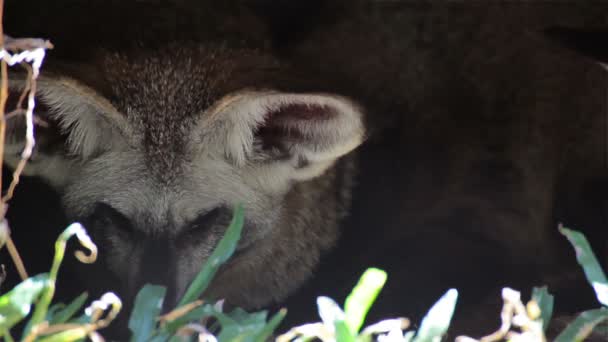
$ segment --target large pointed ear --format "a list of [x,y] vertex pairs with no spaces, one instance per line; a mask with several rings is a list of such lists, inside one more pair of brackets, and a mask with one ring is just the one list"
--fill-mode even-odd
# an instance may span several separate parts
[[362,143],[365,133],[361,108],[353,102],[343,97],[325,94],[307,94],[251,92],[233,96],[223,100],[211,116],[228,123],[224,146],[226,156],[237,165],[262,166],[267,167],[280,166],[282,170],[286,169],[288,177],[297,180],[309,179],[320,175],[340,157],[353,150]]
[[[64,185],[77,162],[91,157],[121,142],[124,132],[128,127],[125,119],[111,104],[92,89],[73,79],[50,75],[37,80],[34,115],[36,117],[35,126],[36,145],[31,159],[23,171],[23,175],[42,177],[55,187],[60,187]],[[16,114],[7,120],[7,130],[4,159],[9,167],[14,168],[21,158],[21,152],[25,144],[25,119],[22,110],[14,111],[19,102],[19,98],[23,96],[23,90],[26,83],[24,77],[18,74],[11,74],[9,81],[9,99],[6,110],[7,113],[12,111]]]
[[606,68],[608,65],[608,29],[579,29],[564,27],[552,27],[544,30],[544,35],[552,41],[560,45],[575,51],[598,62]]

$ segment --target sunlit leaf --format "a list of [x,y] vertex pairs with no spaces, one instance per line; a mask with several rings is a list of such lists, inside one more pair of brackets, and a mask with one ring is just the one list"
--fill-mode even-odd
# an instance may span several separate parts
[[600,303],[606,306],[608,306],[608,284],[600,283],[595,281],[592,285],[596,294],[597,297]]
[[423,319],[414,339],[415,342],[427,342],[440,341],[441,337],[447,332],[455,307],[457,301],[458,293],[456,289],[450,289],[433,305],[427,314]]
[[587,240],[583,234],[577,231],[572,230],[559,226],[559,232],[566,236],[575,249],[577,260],[582,267],[589,283],[593,286],[599,301],[605,305],[607,305],[608,300],[605,288],[601,285],[608,286],[608,281],[604,273]]
[[344,308],[345,318],[347,324],[351,332],[355,334],[359,331],[371,306],[387,280],[387,274],[382,270],[375,268],[369,268],[364,273],[357,284],[346,299]]
[[325,326],[334,329],[334,333],[337,341],[342,342],[347,342],[354,341],[354,337],[345,320],[345,314],[339,306],[333,299],[323,296],[317,297],[318,312]]
[[550,321],[553,312],[554,300],[554,296],[549,293],[546,286],[544,286],[539,288],[534,286],[532,293],[532,298],[538,305],[541,311],[541,318],[542,322],[543,330],[546,330]]

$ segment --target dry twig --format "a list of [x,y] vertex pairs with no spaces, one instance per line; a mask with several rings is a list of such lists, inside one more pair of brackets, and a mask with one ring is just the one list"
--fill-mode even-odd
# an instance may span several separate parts
[[[491,334],[483,337],[478,340],[467,336],[460,336],[456,338],[456,342],[496,342],[505,339],[509,340],[515,338],[525,336],[527,341],[532,341],[545,342],[546,338],[541,324],[537,319],[541,313],[536,302],[531,301],[526,305],[522,304],[520,293],[509,288],[504,288],[502,292],[503,302],[503,307],[501,313],[501,325],[498,330]],[[519,328],[521,332],[514,331],[513,328]]]
[[[22,172],[28,160],[31,156],[35,145],[34,130],[34,111],[35,103],[34,98],[36,91],[36,80],[39,74],[40,68],[45,56],[45,51],[54,47],[49,41],[35,38],[29,38],[17,39],[4,35],[3,28],[3,0],[0,0],[0,126],[0,167],[3,163],[4,145],[6,133],[5,109],[8,98],[8,66],[20,64],[27,69],[27,76],[25,86],[19,98],[16,109],[10,112],[11,116],[23,114],[26,119],[26,127],[25,146],[19,162],[14,171],[12,180],[5,195],[1,198],[0,209],[2,224],[7,224],[4,218],[7,208],[7,203],[12,197]],[[27,279],[27,273],[14,243],[9,235],[6,240],[7,249],[22,279]],[[22,108],[23,101],[27,98],[27,108]],[[2,188],[2,179],[0,175],[0,188]]]

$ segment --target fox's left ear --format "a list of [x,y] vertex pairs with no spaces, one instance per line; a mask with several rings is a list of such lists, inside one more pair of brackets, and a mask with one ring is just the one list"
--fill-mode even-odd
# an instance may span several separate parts
[[294,180],[303,180],[316,177],[333,164],[335,160],[351,151],[362,143],[365,133],[361,108],[349,99],[333,94],[310,94],[262,92],[252,92],[237,95],[224,101],[217,114],[217,120],[223,122],[226,129],[224,146],[226,157],[237,165],[263,168],[270,174],[280,174]]
[[[126,119],[105,99],[92,89],[73,79],[48,73],[38,79],[37,84],[35,116],[51,123],[46,127],[37,125],[35,134],[37,141],[33,158],[26,166],[23,172],[24,176],[40,177],[56,188],[64,187],[72,172],[77,169],[76,159],[84,160],[116,144],[124,143],[123,133],[127,128]],[[4,162],[11,168],[15,168],[19,161],[25,142],[25,122],[21,115],[9,121],[7,125],[4,153]],[[23,75],[9,73],[9,100],[16,99],[20,96],[24,86]]]
[[581,29],[562,27],[551,27],[544,30],[543,34],[550,40],[579,53],[596,61],[606,68],[608,68],[608,28],[596,29]]

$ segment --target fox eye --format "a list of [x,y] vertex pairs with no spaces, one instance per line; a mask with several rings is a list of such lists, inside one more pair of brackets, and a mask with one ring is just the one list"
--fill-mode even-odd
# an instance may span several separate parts
[[92,214],[89,216],[88,220],[94,227],[102,229],[113,227],[115,229],[130,235],[134,233],[134,231],[130,220],[122,213],[110,205],[102,202],[96,204]]
[[215,208],[199,215],[195,220],[190,223],[188,228],[188,232],[194,232],[204,230],[212,225],[218,221],[222,217],[225,210],[221,207],[215,207]]

